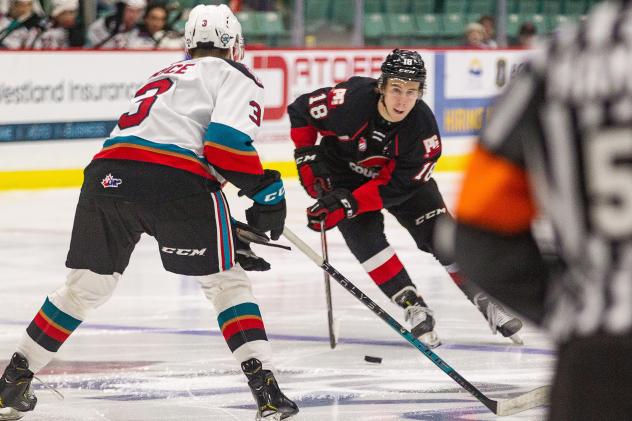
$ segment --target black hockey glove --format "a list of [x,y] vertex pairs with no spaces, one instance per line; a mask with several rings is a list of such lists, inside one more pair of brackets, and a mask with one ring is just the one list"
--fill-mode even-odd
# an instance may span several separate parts
[[245,271],[268,271],[271,267],[269,263],[264,259],[256,255],[252,250],[248,244],[242,243],[236,240],[236,260]]
[[276,240],[281,236],[283,229],[286,216],[286,204],[284,196],[285,191],[278,171],[272,170],[265,170],[263,175],[260,180],[259,184],[248,192],[240,191],[240,196],[245,194],[254,201],[253,206],[246,210],[246,217],[248,224],[255,228],[265,232],[270,231],[270,236],[272,240]]
[[346,218],[351,218],[355,216],[358,208],[357,202],[349,190],[343,189],[337,189],[332,192],[324,196],[313,205],[307,209],[308,227],[315,231],[320,231],[320,221],[324,220],[326,230],[333,228],[341,221]]
[[283,231],[287,211],[285,199],[273,205],[261,205],[257,202],[253,203],[253,206],[246,210],[245,214],[249,225],[266,232],[270,230],[270,238],[273,240],[278,240]]
[[312,146],[295,149],[294,155],[301,184],[311,198],[319,198],[324,194],[332,190],[332,184],[328,169],[322,157],[322,146]]

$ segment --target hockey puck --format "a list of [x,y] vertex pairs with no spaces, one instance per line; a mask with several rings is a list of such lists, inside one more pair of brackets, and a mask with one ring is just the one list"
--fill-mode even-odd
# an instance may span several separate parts
[[373,363],[377,363],[378,364],[382,362],[382,358],[380,357],[376,357],[365,355],[364,360],[367,362]]

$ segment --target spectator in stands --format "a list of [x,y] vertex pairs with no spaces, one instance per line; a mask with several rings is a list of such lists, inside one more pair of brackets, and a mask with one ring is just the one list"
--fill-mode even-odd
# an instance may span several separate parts
[[495,39],[495,18],[489,15],[484,15],[479,18],[478,22],[484,27],[485,33],[484,39],[483,43],[489,48],[498,48],[498,45]]
[[482,24],[476,22],[472,22],[467,25],[465,31],[465,48],[483,49],[488,48],[484,42],[485,34],[485,30]]
[[112,13],[114,12],[116,8],[116,4],[118,0],[96,0],[96,12],[98,17],[108,14]]
[[161,48],[172,49],[183,49],[184,47],[182,35],[172,30],[168,26],[168,8],[162,4],[153,3],[148,5],[142,23],[138,25],[137,29],[130,37],[128,44],[128,48],[145,49],[157,49]]
[[43,30],[30,38],[27,44],[27,48],[42,49],[56,49],[74,47],[81,47],[84,43],[84,34],[82,28],[78,26],[76,20],[79,7],[79,0],[52,0],[52,8],[50,17],[45,24]]
[[25,48],[29,39],[35,36],[42,30],[43,22],[43,16],[35,12],[33,0],[10,0],[8,14],[7,16],[0,16],[0,48],[15,49]]
[[87,47],[96,48],[113,48],[118,49],[127,48],[130,36],[136,27],[136,25],[144,10],[146,5],[146,0],[124,0],[116,3],[116,10],[113,14],[105,16],[92,23],[88,29],[87,38],[88,38]]
[[527,21],[522,23],[519,29],[518,36],[518,46],[526,48],[532,48],[536,39],[537,33],[537,29],[533,22]]

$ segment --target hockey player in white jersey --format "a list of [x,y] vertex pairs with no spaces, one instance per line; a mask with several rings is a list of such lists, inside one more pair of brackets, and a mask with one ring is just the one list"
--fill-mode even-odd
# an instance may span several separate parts
[[171,272],[195,277],[216,309],[220,328],[228,346],[245,373],[257,405],[257,419],[276,420],[287,419],[298,412],[297,406],[280,391],[271,369],[271,352],[258,304],[252,293],[250,281],[236,259],[230,211],[220,186],[227,180],[255,202],[245,213],[249,224],[276,239],[282,234],[286,212],[283,185],[278,172],[263,169],[253,142],[263,117],[263,86],[239,60],[244,53],[240,25],[227,6],[199,6],[192,10],[185,28],[185,43],[190,59],[173,64],[155,72],[137,92],[101,150],[85,170],[85,177],[77,207],[70,246],[66,264],[70,270],[66,283],[47,297],[42,307],[28,327],[0,381],[0,412],[5,412],[5,419],[33,409],[37,400],[29,389],[33,375],[49,363],[62,344],[91,312],[109,299],[128,263],[132,252],[143,232],[156,238],[164,268]]

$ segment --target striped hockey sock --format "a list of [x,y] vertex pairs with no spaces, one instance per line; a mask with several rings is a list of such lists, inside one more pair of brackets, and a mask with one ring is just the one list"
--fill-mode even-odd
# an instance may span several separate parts
[[82,321],[68,314],[60,309],[54,304],[47,297],[43,305],[30,324],[18,344],[17,351],[21,353],[27,358],[30,370],[36,373],[51,361],[58,350],[75,329],[80,325]]
[[27,328],[27,334],[39,345],[48,351],[52,352],[56,352],[75,329],[80,325],[82,321],[75,318],[64,312],[58,308],[46,297],[45,303]]
[[221,331],[229,348],[237,360],[241,362],[245,361],[251,358],[256,358],[264,362],[269,362],[271,351],[261,314],[257,304],[250,302],[245,302],[227,308],[220,312],[218,316],[218,323]]
[[397,293],[407,287],[415,288],[406,270],[393,249],[389,246],[365,261],[361,263],[363,267],[371,278],[384,294],[391,298]]

